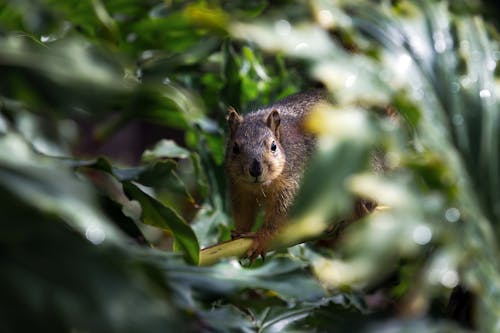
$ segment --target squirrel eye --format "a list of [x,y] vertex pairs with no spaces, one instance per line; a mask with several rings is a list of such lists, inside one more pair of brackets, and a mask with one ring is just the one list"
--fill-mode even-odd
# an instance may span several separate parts
[[273,141],[271,145],[271,149],[274,153],[276,151],[277,147],[274,141]]
[[233,154],[239,154],[240,150],[240,149],[237,143],[234,143],[232,151],[233,151]]

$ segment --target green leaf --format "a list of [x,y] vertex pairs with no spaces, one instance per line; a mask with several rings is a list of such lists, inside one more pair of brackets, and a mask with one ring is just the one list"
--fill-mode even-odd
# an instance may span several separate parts
[[123,184],[125,191],[131,198],[140,202],[143,211],[142,216],[143,222],[163,229],[170,230],[175,241],[176,246],[185,256],[190,263],[197,264],[199,259],[199,246],[196,236],[190,226],[170,207],[163,204],[154,198],[144,192],[137,186],[130,182],[124,182]]

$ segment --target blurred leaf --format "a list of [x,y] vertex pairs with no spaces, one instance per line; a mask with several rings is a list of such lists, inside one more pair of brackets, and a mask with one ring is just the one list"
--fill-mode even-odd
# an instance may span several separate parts
[[2,228],[0,235],[0,245],[6,250],[0,261],[0,281],[5,289],[0,302],[2,326],[7,331],[30,331],[36,329],[68,331],[74,329],[94,331],[119,332],[135,332],[139,330],[147,330],[153,332],[163,332],[165,327],[183,327],[190,331],[195,331],[195,323],[189,329],[182,318],[189,318],[169,296],[171,292],[170,288],[158,278],[158,270],[137,257],[131,256],[130,248],[117,248],[108,242],[96,246],[65,226],[63,221],[50,212],[47,213],[34,207],[30,201],[18,196],[4,185],[0,183],[0,207],[3,211]]
[[239,73],[239,68],[240,68],[238,56],[235,53],[234,49],[228,40],[223,44],[223,58],[224,60],[223,65],[224,81],[223,94],[226,103],[226,107],[231,106],[237,110],[241,110],[242,105],[241,100],[242,89],[241,84],[241,79]]
[[312,278],[306,267],[302,263],[286,258],[277,256],[272,260],[267,261],[261,266],[257,268],[247,269],[239,265],[237,261],[233,260],[220,263],[211,267],[201,267],[187,266],[183,269],[178,269],[166,272],[169,276],[181,284],[188,285],[206,295],[229,295],[247,288],[258,288],[268,290],[274,295],[284,299],[301,300],[314,300],[323,296],[324,292],[318,282]]
[[[125,168],[121,168],[113,167],[107,159],[101,157],[93,161],[68,161],[69,164],[75,167],[83,167],[101,170],[116,177],[120,182],[135,181],[142,185],[160,189],[166,188],[173,192],[177,192],[185,196],[190,203],[196,204],[186,185],[176,172],[178,166],[177,162],[171,159],[163,159],[155,160],[152,156],[150,162],[137,167]],[[111,195],[112,199],[120,203],[126,207],[127,203],[116,199]],[[202,179],[200,176],[200,184],[202,184]]]
[[272,25],[266,22],[258,22],[250,24],[242,23],[238,22],[231,25],[230,30],[233,35],[240,38],[247,38],[255,41],[264,49],[275,52],[282,51],[295,57],[314,58],[319,59],[324,58],[328,59],[332,56],[334,49],[333,43],[324,30],[311,24],[302,24],[293,28],[287,20],[281,20]]
[[195,200],[189,191],[184,181],[176,170],[177,164],[170,160],[165,161],[164,158],[169,158],[187,159],[188,157],[193,169],[192,173],[196,177],[200,192],[204,197],[207,193],[207,185],[205,176],[201,167],[199,157],[197,154],[179,146],[173,140],[160,140],[152,150],[147,150],[143,153],[142,160],[150,163],[147,172],[142,172],[138,180],[142,184],[154,187],[166,186],[172,190],[179,188],[186,196],[191,203],[196,204]]
[[206,37],[199,41],[188,49],[181,53],[162,52],[158,51],[152,54],[148,53],[146,58],[141,64],[142,74],[149,79],[155,76],[162,75],[169,73],[192,71],[199,70],[199,66],[202,65],[202,61],[219,48],[221,43],[220,39],[216,37]]
[[213,31],[218,31],[223,32],[226,30],[228,22],[228,15],[224,11],[219,8],[215,7],[208,7],[204,2],[197,4],[192,4],[186,7],[185,12],[186,17],[192,22],[198,26],[209,28]]
[[136,201],[129,201],[125,206],[114,201],[107,197],[103,196],[100,199],[100,206],[104,213],[125,233],[140,245],[150,245],[150,243],[139,227],[141,207]]
[[0,180],[4,187],[41,211],[58,215],[73,228],[81,233],[91,242],[97,244],[104,242],[114,242],[119,244],[124,241],[123,234],[109,222],[101,212],[95,208],[95,199],[92,194],[91,188],[86,184],[79,181],[61,164],[34,153],[21,138],[13,134],[9,134],[0,138]]
[[267,308],[260,314],[258,322],[260,329],[264,332],[300,331],[307,332],[312,328],[327,331],[343,331],[348,330],[355,331],[359,331],[369,323],[372,316],[363,316],[363,320],[359,320],[362,315],[361,309],[346,296],[341,294],[331,297],[325,297],[318,301],[300,303],[285,307],[279,307],[275,306]]
[[192,223],[192,227],[197,237],[202,248],[215,244],[220,240],[227,240],[230,238],[229,227],[229,218],[225,212],[207,205],[205,205],[199,209]]
[[207,197],[209,188],[207,179],[202,166],[200,157],[199,155],[195,153],[191,153],[191,161],[193,165],[194,169],[194,173],[202,196]]
[[208,310],[202,311],[199,314],[202,319],[209,323],[218,323],[214,327],[217,331],[226,332],[249,332],[247,333],[255,332],[255,326],[253,322],[253,318],[239,307],[235,305],[217,305]]
[[431,318],[422,318],[424,319],[404,320],[390,321],[383,323],[370,325],[370,327],[365,332],[374,333],[391,332],[410,333],[425,332],[434,333],[439,333],[470,332],[467,330],[460,327],[454,323],[442,320],[438,321]]
[[181,52],[192,46],[206,36],[206,32],[195,27],[185,14],[178,11],[174,11],[163,16],[153,17],[148,17],[137,22],[132,22],[130,27],[137,39],[133,42],[142,50],[156,49],[160,46],[172,52]]
[[[37,45],[22,36],[8,35],[0,37],[0,56],[3,60],[0,64],[0,69],[3,73],[3,79],[0,85],[0,93],[9,98],[20,98],[32,106],[39,105],[60,110],[73,111],[80,108],[93,112],[106,110],[119,96],[128,92],[134,87],[134,83],[123,79],[120,69],[120,64],[109,55],[96,48],[84,47],[82,41],[77,39],[67,39],[54,44],[49,47]],[[99,99],[92,98],[97,94],[102,97]]]
[[[318,106],[306,121],[306,126],[309,130],[320,134],[318,141],[318,148],[304,176],[304,182],[299,191],[292,210],[292,217],[301,214],[308,214],[316,216],[324,220],[334,216],[338,218],[345,215],[351,207],[352,197],[345,190],[344,185],[347,177],[366,168],[369,163],[371,144],[366,144],[375,137],[375,125],[369,123],[366,113],[358,110],[346,110],[340,111],[326,107]],[[351,135],[355,135],[356,143],[348,140]]]
[[146,150],[143,155],[143,160],[147,161],[149,160],[161,158],[185,158],[189,157],[190,153],[189,151],[177,145],[174,141],[170,140],[162,140],[158,142],[152,150]]

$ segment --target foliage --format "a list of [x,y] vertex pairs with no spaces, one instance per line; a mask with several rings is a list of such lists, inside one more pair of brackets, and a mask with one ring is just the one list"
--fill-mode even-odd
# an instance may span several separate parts
[[[463,316],[458,318],[480,331],[495,332],[500,330],[500,281],[498,255],[500,208],[500,148],[497,67],[499,53],[497,32],[481,15],[482,5],[469,14],[469,2],[416,1],[322,1],[299,2],[235,1],[82,1],[8,1],[0,9],[0,203],[2,214],[0,281],[4,291],[0,302],[2,330],[15,332],[27,330],[109,332],[209,331],[262,331],[458,332],[465,329],[448,317],[446,306],[452,289],[461,286],[475,295],[472,324]],[[230,106],[245,112],[295,92],[323,85],[330,91],[334,104],[319,107],[304,126],[318,135],[318,149],[309,166],[289,223],[274,242],[275,251],[264,261],[243,265],[227,254],[244,254],[249,240],[230,241],[205,251],[199,249],[230,239],[231,221],[228,214],[223,167],[225,109]],[[333,250],[319,241],[301,242],[318,238],[348,215],[357,196],[375,199],[383,208],[350,226]],[[159,126],[165,138],[154,145],[140,145],[141,138]],[[113,152],[129,152],[128,159],[100,156],[98,148],[114,143]],[[387,171],[380,175],[370,167],[374,149],[382,156]],[[129,131],[131,125],[148,124],[139,135]],[[125,138],[139,146],[136,150],[115,138]],[[396,120],[384,116],[387,110],[398,115]],[[218,262],[208,268],[197,265]]]

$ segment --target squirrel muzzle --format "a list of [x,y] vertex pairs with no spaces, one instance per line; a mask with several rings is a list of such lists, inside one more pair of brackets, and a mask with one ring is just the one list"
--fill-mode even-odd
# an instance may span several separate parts
[[254,159],[249,169],[249,174],[257,180],[262,174],[262,164],[256,159]]

